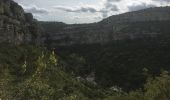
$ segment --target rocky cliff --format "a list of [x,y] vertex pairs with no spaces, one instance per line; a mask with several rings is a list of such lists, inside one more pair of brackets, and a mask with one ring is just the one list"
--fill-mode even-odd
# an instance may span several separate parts
[[159,7],[155,8],[151,8],[133,12],[130,12],[118,15],[115,15],[105,19],[100,22],[96,23],[86,24],[79,24],[69,25],[62,23],[47,22],[40,22],[42,26],[43,26],[48,37],[46,42],[53,46],[58,45],[62,45],[83,44],[88,44],[99,43],[104,44],[113,41],[117,40],[130,39],[140,38],[151,37],[158,37],[156,36],[166,34],[167,36],[169,31],[170,13],[170,7]]
[[28,13],[25,13],[22,7],[18,5],[18,4],[11,0],[0,0],[0,42],[5,42],[17,44],[28,43],[40,44],[41,40],[40,39],[40,30],[39,25],[38,25],[36,20],[34,19],[33,18],[32,14]]
[[[105,19],[100,22],[96,23],[86,24],[78,24],[68,25],[64,23],[54,22],[41,22],[37,23],[37,21],[33,18],[32,14],[24,12],[23,8],[13,1],[11,0],[1,0],[0,3],[0,42],[5,42],[17,44],[29,43],[38,44],[44,44],[44,40],[47,45],[54,47],[58,45],[62,45],[85,44],[89,44],[98,43],[103,44],[117,40],[131,39],[151,37],[156,37],[161,35],[170,36],[169,34],[170,18],[170,7],[163,7],[151,8],[133,12],[130,12],[118,15],[115,15]],[[43,31],[42,32],[40,25],[45,30]],[[43,35],[42,33],[47,33]]]

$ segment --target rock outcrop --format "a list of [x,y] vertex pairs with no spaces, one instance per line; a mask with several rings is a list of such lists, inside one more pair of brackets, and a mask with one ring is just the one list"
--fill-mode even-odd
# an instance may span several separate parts
[[1,0],[0,3],[0,43],[4,42],[16,44],[25,44],[29,43],[40,44],[41,40],[40,39],[40,30],[39,26],[37,22],[30,13],[25,13],[22,7],[18,5],[18,4],[11,0]]
[[[130,39],[142,38],[149,37],[155,37],[161,34],[165,34],[170,37],[169,31],[170,21],[170,7],[163,7],[151,8],[143,10],[117,15],[112,16],[101,21],[102,22],[87,24],[78,24],[68,25],[63,23],[53,22],[38,22],[33,18],[32,14],[24,12],[23,8],[13,1],[11,0],[0,0],[0,43],[5,42],[16,44],[43,44],[44,46],[44,43],[49,46],[54,47],[58,45],[62,45],[85,44],[89,44],[98,43],[103,44],[117,40]],[[42,32],[40,25],[45,30],[43,31]],[[46,33],[47,34],[42,34],[42,33]]]
[[96,23],[86,24],[78,24],[70,25],[58,23],[56,23],[52,22],[50,25],[50,22],[41,22],[41,24],[44,28],[46,32],[48,37],[47,41],[52,47],[58,45],[62,45],[83,44],[89,44],[98,43],[103,44],[117,40],[131,39],[140,38],[151,37],[155,37],[161,34],[168,33],[169,27],[168,27],[170,20],[170,7],[157,7],[155,8],[151,8],[133,12],[130,12],[118,15],[115,15],[105,19],[100,22]]

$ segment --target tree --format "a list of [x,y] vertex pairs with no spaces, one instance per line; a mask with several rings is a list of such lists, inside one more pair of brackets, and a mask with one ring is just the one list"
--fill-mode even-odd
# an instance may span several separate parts
[[49,57],[49,64],[52,65],[57,65],[58,61],[57,59],[54,51],[53,50]]

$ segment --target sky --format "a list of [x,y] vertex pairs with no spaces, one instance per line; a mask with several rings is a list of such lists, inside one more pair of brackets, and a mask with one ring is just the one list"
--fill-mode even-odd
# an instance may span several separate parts
[[101,20],[110,16],[119,14],[127,12],[139,10],[152,7],[169,6],[170,6],[170,0],[13,0],[15,1],[24,8],[25,11],[33,14],[34,18],[35,18],[41,21],[54,21],[63,22],[68,24],[83,23],[91,23],[101,21]]

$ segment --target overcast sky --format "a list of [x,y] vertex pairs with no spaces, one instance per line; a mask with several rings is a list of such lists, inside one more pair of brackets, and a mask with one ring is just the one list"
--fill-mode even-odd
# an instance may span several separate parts
[[75,23],[88,23],[97,22],[109,16],[126,12],[138,10],[151,7],[164,6],[170,6],[170,0],[13,0],[19,3],[24,9],[26,12],[30,12],[33,13],[34,17],[39,20],[46,21],[56,21],[68,23],[70,24]]

